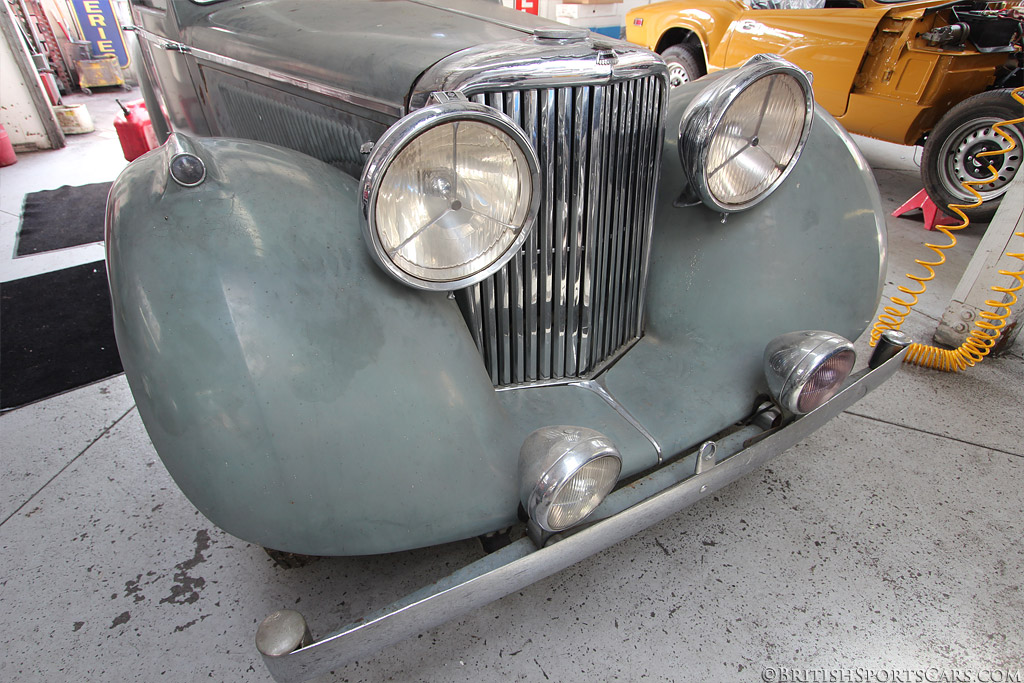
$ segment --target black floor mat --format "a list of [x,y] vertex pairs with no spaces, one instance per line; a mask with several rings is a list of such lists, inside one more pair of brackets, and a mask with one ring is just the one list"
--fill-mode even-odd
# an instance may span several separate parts
[[96,242],[103,240],[104,218],[106,198],[112,183],[105,182],[79,186],[64,186],[57,189],[25,194],[21,225],[17,243],[16,256],[22,256]]
[[114,338],[109,291],[104,263],[99,261],[75,267],[0,284],[0,409],[11,409],[119,373],[122,369]]

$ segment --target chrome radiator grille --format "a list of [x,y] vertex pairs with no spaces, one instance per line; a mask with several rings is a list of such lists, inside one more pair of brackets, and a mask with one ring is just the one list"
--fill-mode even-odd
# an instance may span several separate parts
[[660,127],[664,80],[651,76],[600,86],[550,88],[474,95],[472,99],[503,111],[528,134],[541,161],[541,207],[536,225],[524,248],[499,272],[480,283],[457,293],[458,302],[496,387],[583,376],[600,365],[641,334],[657,163],[660,155]]

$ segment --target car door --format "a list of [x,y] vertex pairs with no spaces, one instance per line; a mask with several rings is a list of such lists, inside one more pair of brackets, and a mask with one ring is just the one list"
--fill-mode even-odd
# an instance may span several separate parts
[[[194,61],[178,48],[181,33],[180,22],[173,0],[131,0],[131,9],[143,65],[138,71],[145,70],[147,79],[172,129],[201,135],[212,135],[194,83]],[[186,12],[191,6],[185,5]]]
[[727,39],[726,65],[736,66],[757,53],[772,53],[780,55],[814,74],[814,90],[817,101],[836,117],[846,112],[848,97],[868,44],[880,19],[888,7],[850,8],[788,9],[803,3],[798,0],[779,0],[753,5],[779,8],[758,9],[748,6],[731,25]]

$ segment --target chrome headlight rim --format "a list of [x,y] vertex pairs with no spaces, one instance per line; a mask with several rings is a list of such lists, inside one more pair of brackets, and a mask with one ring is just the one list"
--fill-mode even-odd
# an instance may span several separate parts
[[[764,354],[764,373],[772,396],[781,407],[793,415],[805,415],[825,403],[831,396],[809,410],[801,409],[800,402],[804,390],[815,375],[827,362],[841,354],[852,354],[852,365],[857,360],[853,344],[843,336],[831,332],[818,330],[804,330],[785,334],[775,338],[766,346]],[[832,393],[833,397],[848,377],[848,373],[839,380]]]
[[[566,425],[553,425],[536,430],[527,437],[522,446],[519,459],[520,501],[532,522],[545,531],[555,533],[571,528],[591,515],[614,487],[621,473],[622,457],[617,447],[608,437],[593,429]],[[603,489],[596,491],[596,503],[578,518],[560,525],[551,522],[552,508],[560,493],[577,475],[593,464],[606,459],[614,462],[615,472]]]
[[[730,73],[721,77],[706,88],[690,103],[680,122],[678,151],[683,169],[693,189],[704,204],[713,209],[726,213],[740,212],[753,207],[773,194],[787,178],[798,162],[810,134],[815,107],[811,79],[807,72],[779,56],[768,54],[757,54]],[[755,82],[775,74],[784,74],[794,78],[804,93],[804,126],[791,159],[778,178],[755,197],[742,203],[727,203],[722,201],[710,190],[706,169],[711,143],[730,106]]]
[[[464,288],[482,281],[499,270],[520,250],[532,231],[538,215],[541,196],[540,187],[541,181],[540,166],[536,153],[525,134],[509,117],[492,107],[459,99],[431,105],[410,113],[388,128],[371,149],[360,180],[360,200],[363,232],[371,255],[377,264],[395,279],[413,288],[430,291],[450,291]],[[391,165],[406,147],[426,132],[438,126],[455,121],[474,121],[493,126],[511,138],[518,146],[528,164],[531,187],[530,207],[525,220],[515,240],[488,266],[468,276],[447,280],[431,280],[418,277],[402,269],[388,255],[376,226],[377,199],[383,181]]]

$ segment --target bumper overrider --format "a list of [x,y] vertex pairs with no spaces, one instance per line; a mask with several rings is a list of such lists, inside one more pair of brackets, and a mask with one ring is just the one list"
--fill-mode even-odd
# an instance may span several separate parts
[[866,369],[848,377],[832,399],[779,427],[781,413],[773,406],[740,427],[675,458],[667,459],[668,464],[611,492],[583,523],[560,533],[547,532],[531,522],[529,535],[468,565],[441,580],[345,626],[326,637],[314,642],[304,618],[297,611],[283,610],[271,614],[260,624],[255,641],[271,674],[278,682],[307,680],[466,613],[556,573],[680,511],[757,468],[808,436],[892,376],[903,361],[907,340],[896,333],[881,340]]

